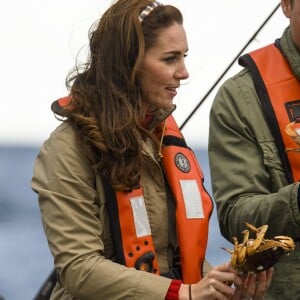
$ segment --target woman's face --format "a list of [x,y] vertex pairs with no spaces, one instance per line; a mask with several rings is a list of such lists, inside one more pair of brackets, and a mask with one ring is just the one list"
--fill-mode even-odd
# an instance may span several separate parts
[[153,110],[157,108],[162,108],[164,109],[173,107],[173,98],[176,96],[181,80],[187,79],[189,75],[184,62],[188,48],[186,36],[183,26],[177,23],[175,23],[167,28],[160,31],[155,46],[147,50],[144,57],[141,75],[143,94],[147,96],[146,100],[150,105],[150,109]]

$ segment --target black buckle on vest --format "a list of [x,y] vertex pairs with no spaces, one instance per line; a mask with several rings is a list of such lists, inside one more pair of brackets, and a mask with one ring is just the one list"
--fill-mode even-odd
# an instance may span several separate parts
[[292,101],[285,103],[285,107],[290,120],[290,122],[294,122],[299,123],[300,121],[300,100],[296,100]]
[[138,258],[135,264],[135,268],[138,270],[140,270],[152,273],[154,272],[153,267],[154,253],[150,251],[145,253],[140,257]]

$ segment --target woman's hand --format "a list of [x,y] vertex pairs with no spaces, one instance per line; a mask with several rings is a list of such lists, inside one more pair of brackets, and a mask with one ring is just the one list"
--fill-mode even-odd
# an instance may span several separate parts
[[[218,299],[222,300],[228,299],[237,300],[246,299],[261,300],[263,298],[272,278],[272,269],[256,274],[245,274],[239,275],[238,271],[233,268],[229,262],[212,268],[202,280],[191,286],[191,292],[192,300],[211,299]],[[179,291],[179,300],[188,300],[189,296],[188,285],[183,284]]]
[[242,274],[241,278],[242,278],[243,283],[241,286],[237,286],[233,298],[232,296],[232,300],[247,299],[255,300],[259,300],[263,299],[268,288],[271,282],[272,277],[273,273],[273,268],[270,268],[269,270],[258,273],[254,273]]

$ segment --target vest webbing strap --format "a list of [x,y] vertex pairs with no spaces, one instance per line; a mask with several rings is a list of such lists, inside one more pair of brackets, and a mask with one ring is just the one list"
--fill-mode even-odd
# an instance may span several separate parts
[[104,190],[104,194],[106,198],[106,203],[105,201],[106,209],[107,213],[108,213],[111,236],[114,247],[114,253],[117,262],[123,265],[125,265],[125,260],[122,243],[122,239],[118,209],[115,192],[112,187],[108,180],[103,175],[102,177],[102,181]]

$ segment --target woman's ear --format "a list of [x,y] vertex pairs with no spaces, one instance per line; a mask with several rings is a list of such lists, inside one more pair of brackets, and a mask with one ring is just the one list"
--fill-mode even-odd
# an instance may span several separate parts
[[290,18],[291,14],[292,7],[291,6],[291,1],[293,0],[281,0],[281,7],[284,14],[287,18]]

